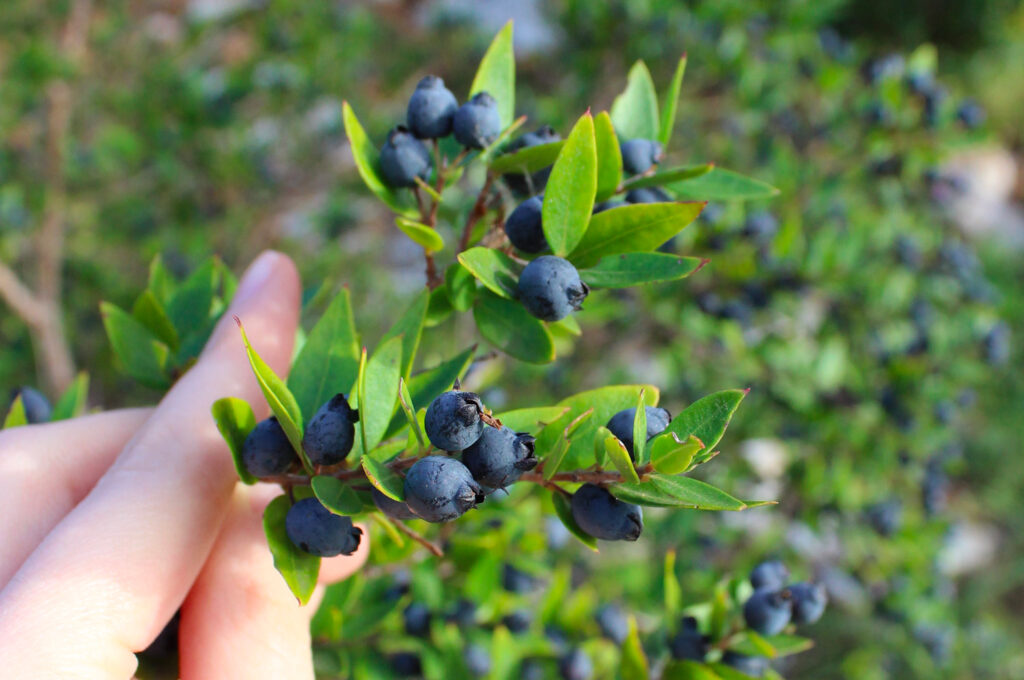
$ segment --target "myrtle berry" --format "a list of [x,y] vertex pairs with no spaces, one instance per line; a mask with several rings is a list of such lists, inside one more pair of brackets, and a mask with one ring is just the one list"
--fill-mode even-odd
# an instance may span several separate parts
[[396,520],[405,520],[416,519],[417,517],[408,507],[406,503],[401,501],[397,501],[387,496],[375,488],[371,488],[371,495],[375,505],[380,511],[389,517]]
[[768,662],[764,657],[750,656],[731,651],[726,651],[721,658],[723,664],[752,677],[758,678],[763,676],[768,667]]
[[413,677],[422,675],[422,663],[419,655],[412,652],[398,652],[390,656],[390,664],[393,671],[400,677]]
[[502,576],[502,585],[504,589],[510,592],[520,594],[524,594],[534,591],[538,585],[537,580],[530,574],[517,568],[510,564],[506,563],[503,567]]
[[792,603],[789,597],[785,592],[767,588],[762,588],[755,591],[744,605],[743,614],[748,627],[763,635],[774,635],[780,633],[790,621],[792,616]]
[[443,393],[433,400],[426,411],[424,425],[426,434],[434,447],[448,451],[460,451],[467,448],[478,440],[486,427],[481,418],[484,408],[479,396],[474,393],[451,390]]
[[465,598],[460,598],[453,607],[446,617],[448,621],[464,628],[472,627],[476,622],[477,607],[475,603]]
[[333,397],[318,410],[309,423],[304,434],[302,442],[303,448],[312,464],[328,466],[340,463],[351,451],[354,441],[355,429],[354,425],[359,419],[358,411],[351,409],[344,394],[339,393]]
[[986,334],[983,341],[985,358],[988,363],[994,365],[1003,365],[1009,361],[1011,352],[1010,330],[1008,325],[1004,322],[1000,321],[991,328]]
[[533,316],[546,321],[557,321],[582,308],[582,303],[591,290],[580,278],[577,269],[565,259],[554,256],[541,256],[529,263],[522,272],[517,287],[518,296],[526,308]]
[[599,608],[596,614],[596,619],[603,636],[617,644],[621,644],[625,639],[629,632],[629,624],[625,615],[617,605],[613,604],[608,604]]
[[479,92],[455,111],[453,122],[453,129],[456,140],[465,147],[471,149],[482,149],[486,147],[497,138],[501,131],[501,122],[496,100],[488,92]]
[[792,607],[792,621],[799,625],[816,623],[824,613],[827,603],[827,595],[823,585],[801,582],[789,585],[786,589],[790,596]]
[[762,562],[753,568],[750,574],[749,579],[755,590],[765,588],[777,590],[782,589],[788,581],[790,574],[789,570],[784,563],[778,560],[770,560]]
[[548,249],[548,245],[543,232],[542,219],[542,196],[535,196],[525,200],[517,206],[505,221],[504,230],[510,242],[519,250],[528,253],[538,253]]
[[431,169],[431,158],[430,153],[420,140],[416,139],[405,126],[397,126],[390,131],[386,142],[380,151],[379,166],[384,182],[393,188],[416,187],[416,178],[427,179]]
[[404,487],[406,502],[410,510],[420,518],[430,522],[444,522],[454,520],[484,500],[482,490],[469,471],[462,463],[454,459],[435,455],[420,459],[409,469],[404,482]]
[[435,139],[444,137],[451,134],[454,114],[458,108],[458,103],[453,93],[446,88],[444,82],[440,77],[429,75],[421,79],[408,103],[407,112],[407,126],[416,137],[422,139]]
[[[550,175],[551,165],[528,175],[511,173],[502,176],[511,191],[519,196],[542,192]],[[551,126],[542,126],[535,131],[526,133],[515,140],[508,147],[509,152],[517,151],[526,148],[560,141],[561,137]]]
[[743,231],[743,235],[758,241],[766,241],[771,239],[778,231],[778,220],[770,213],[766,211],[757,211],[748,216],[744,224]]
[[900,527],[902,523],[902,504],[898,498],[873,504],[867,507],[865,512],[869,523],[878,534],[884,537],[892,536]]
[[416,602],[412,602],[403,610],[403,620],[406,633],[411,636],[420,637],[425,637],[429,635],[432,616],[428,607],[422,603]]
[[978,127],[984,123],[986,116],[984,109],[974,100],[969,99],[962,102],[957,109],[956,114],[957,119],[968,129],[973,129]]
[[[633,434],[633,425],[636,414],[636,408],[632,407],[618,412],[610,418],[606,426],[625,446],[631,457],[635,461]],[[647,441],[666,429],[671,421],[671,415],[666,409],[655,407],[645,406]]]
[[684,617],[678,631],[668,642],[673,659],[682,660],[703,661],[708,650],[708,639],[699,632],[697,620],[693,617]]
[[589,656],[580,648],[574,648],[566,655],[559,660],[559,671],[563,680],[590,680],[594,671],[592,662]]
[[267,477],[283,474],[299,460],[295,451],[276,418],[270,417],[257,424],[244,441],[242,449],[242,458],[246,469],[255,477]]
[[39,391],[34,388],[27,386],[23,386],[12,391],[10,399],[12,403],[20,395],[26,419],[28,424],[35,424],[47,422],[52,418],[52,407],[48,399]]
[[621,143],[620,147],[624,170],[627,174],[634,175],[640,174],[645,172],[662,159],[662,147],[658,142],[642,138],[628,140]]
[[525,632],[529,629],[532,622],[532,616],[529,610],[519,609],[502,618],[502,622],[511,633],[518,634]]
[[358,549],[363,531],[353,525],[350,517],[333,514],[315,498],[306,498],[297,502],[288,510],[285,520],[286,533],[293,544],[308,553],[322,557],[329,557],[341,554],[351,555]]
[[474,677],[483,677],[489,674],[491,669],[491,660],[489,652],[486,648],[476,644],[470,644],[463,650],[463,657],[467,668]]
[[523,661],[519,671],[519,676],[520,680],[545,680],[547,677],[544,664],[539,659],[533,658],[528,658]]
[[592,214],[597,214],[609,210],[627,205],[626,201],[620,200],[608,200],[594,204]]
[[526,433],[517,433],[507,427],[485,427],[479,439],[462,452],[462,461],[479,484],[495,489],[504,488],[516,481],[523,472],[531,470],[537,465],[538,461],[534,454],[534,437]]
[[660,187],[645,187],[630,190],[625,197],[626,202],[632,204],[659,203],[674,201],[673,197]]
[[642,512],[641,507],[618,500],[604,488],[587,482],[573,494],[571,501],[572,514],[576,522],[583,531],[596,538],[604,540],[618,540],[637,541],[643,529]]

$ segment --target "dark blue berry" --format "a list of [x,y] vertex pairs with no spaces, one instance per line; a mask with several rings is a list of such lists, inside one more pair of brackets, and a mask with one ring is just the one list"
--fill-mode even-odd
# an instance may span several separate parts
[[596,619],[603,636],[617,644],[622,644],[628,635],[629,631],[629,623],[627,617],[617,605],[613,604],[608,604],[599,608],[596,614]]
[[429,75],[421,79],[409,101],[407,109],[407,125],[412,134],[421,139],[435,139],[444,137],[451,134],[455,112],[458,108],[458,103],[453,93],[446,88],[444,82],[440,77]]
[[538,585],[537,580],[530,574],[517,568],[510,564],[506,563],[503,567],[502,578],[502,585],[504,589],[510,592],[520,594],[524,594],[534,591]]
[[329,557],[341,554],[350,555],[356,552],[360,544],[363,529],[353,526],[351,518],[334,514],[327,509],[315,498],[306,498],[295,503],[287,512],[285,524],[286,532],[291,542],[304,551],[322,557]]
[[477,644],[470,644],[463,650],[463,658],[470,673],[476,677],[483,677],[489,674],[491,669],[491,660],[489,651],[484,647]]
[[566,655],[559,660],[559,671],[563,680],[590,680],[593,676],[594,671],[592,662],[589,656],[580,648],[574,648]]
[[969,99],[961,103],[956,112],[957,119],[968,129],[973,129],[978,127],[984,123],[986,116],[984,109],[975,100]]
[[418,637],[425,637],[429,635],[432,615],[428,607],[422,603],[416,602],[412,602],[403,610],[403,620],[406,633],[411,636]]
[[775,635],[781,632],[790,622],[792,615],[792,604],[785,592],[767,588],[762,588],[755,591],[744,605],[743,614],[748,627],[763,635]]
[[530,313],[537,318],[547,321],[557,321],[582,308],[582,304],[591,289],[581,280],[575,267],[565,259],[554,256],[541,256],[529,263],[522,272],[517,287],[519,298]]
[[377,488],[372,488],[371,493],[372,498],[375,505],[379,510],[392,519],[403,520],[416,519],[417,517],[408,507],[406,503],[401,501],[396,501],[382,493]]
[[465,598],[460,598],[453,607],[447,616],[447,620],[461,627],[465,628],[472,627],[476,622],[477,607],[475,603]]
[[618,540],[637,541],[643,529],[642,510],[639,506],[618,500],[602,487],[587,482],[572,495],[571,506],[574,519],[582,530],[593,537],[604,540]]
[[502,618],[502,622],[511,633],[518,634],[524,633],[530,628],[532,621],[532,616],[529,610],[519,609]]
[[431,166],[430,151],[403,126],[397,126],[389,132],[387,140],[380,152],[379,166],[383,180],[390,186],[395,188],[416,187],[416,177],[425,180],[429,177]]
[[646,139],[633,139],[622,142],[620,146],[624,171],[630,175],[637,175],[645,172],[661,160],[662,148],[658,142]]
[[48,399],[39,391],[34,388],[27,386],[23,386],[14,390],[11,394],[11,403],[20,396],[24,410],[25,416],[28,424],[36,424],[48,422],[52,416],[52,407]]
[[268,477],[285,473],[299,460],[295,451],[276,418],[270,417],[258,423],[245,439],[242,450],[242,458],[247,470],[255,477]]
[[784,563],[778,560],[770,560],[759,563],[751,572],[749,579],[755,590],[765,588],[777,590],[782,589],[788,581],[790,575],[789,570]]
[[669,641],[669,647],[673,658],[679,660],[704,661],[708,648],[708,639],[699,632],[697,621],[694,617],[685,617],[682,621],[678,631]]
[[786,589],[790,596],[792,607],[792,621],[798,625],[811,624],[819,620],[824,613],[827,603],[827,595],[823,585],[802,582],[790,585]]
[[985,357],[986,361],[993,365],[1002,365],[1007,363],[1010,359],[1011,351],[1010,330],[1008,325],[1004,322],[999,322],[992,327],[986,334],[983,341]]
[[358,422],[359,416],[357,411],[350,408],[345,395],[338,393],[318,410],[309,423],[303,437],[302,445],[312,464],[328,466],[340,463],[349,453],[353,447],[355,431],[354,423]]
[[454,459],[435,455],[420,459],[409,469],[404,482],[405,500],[410,510],[420,518],[430,522],[444,522],[454,520],[484,500],[482,490],[469,471],[462,463]]
[[422,675],[422,666],[420,656],[412,652],[398,652],[390,656],[390,664],[393,671],[400,677],[413,677]]
[[437,448],[448,451],[460,451],[472,445],[482,435],[485,425],[481,419],[483,405],[478,395],[474,393],[451,390],[443,393],[434,399],[428,407],[425,416],[425,431],[432,445]]
[[892,536],[900,527],[902,523],[902,504],[899,499],[891,499],[868,506],[866,513],[868,521],[875,531],[884,537]]
[[488,92],[479,92],[455,111],[453,122],[453,129],[456,140],[465,147],[471,149],[483,149],[496,139],[501,132],[501,122],[496,100]]
[[548,245],[543,232],[542,215],[542,196],[535,196],[525,200],[517,206],[505,221],[504,230],[510,242],[519,250],[528,253],[538,253],[548,249]]
[[534,437],[525,433],[517,433],[507,427],[498,428],[485,427],[479,439],[462,452],[462,461],[479,484],[495,489],[504,488],[517,480],[523,472],[534,469],[539,461],[534,455]]
[[752,677],[759,678],[763,676],[768,667],[768,662],[764,657],[750,656],[731,651],[726,651],[721,659],[723,664]]
[[660,187],[646,187],[629,190],[624,198],[626,202],[632,204],[659,203],[675,201],[673,197]]
[[[636,416],[636,408],[632,407],[618,412],[610,418],[606,426],[624,445],[632,458],[634,459],[633,423]],[[671,415],[666,409],[655,407],[645,406],[647,440],[664,431],[668,426],[671,420]]]

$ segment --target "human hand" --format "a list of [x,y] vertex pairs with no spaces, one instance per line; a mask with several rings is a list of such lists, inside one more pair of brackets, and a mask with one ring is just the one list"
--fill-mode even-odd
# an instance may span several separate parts
[[[260,355],[282,376],[288,369],[300,308],[300,283],[292,261],[278,253],[266,252],[252,264],[241,281],[233,301],[197,362],[155,408],[113,411],[50,424],[16,428],[0,433],[0,673],[9,678],[131,678],[137,665],[134,653],[147,647],[180,607],[180,658],[181,678],[313,678],[308,622],[316,603],[301,609],[274,567],[262,530],[262,509],[280,491],[266,486],[240,487],[230,456],[210,414],[211,403],[222,396],[236,396],[265,411],[265,402],[250,368],[232,316],[241,318]],[[366,560],[369,544],[364,536],[357,554],[323,560],[320,583],[346,578]]]

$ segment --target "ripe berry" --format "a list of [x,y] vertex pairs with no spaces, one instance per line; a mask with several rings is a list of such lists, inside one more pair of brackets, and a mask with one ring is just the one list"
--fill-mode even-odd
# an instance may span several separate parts
[[662,154],[662,147],[658,142],[646,139],[632,139],[622,142],[620,146],[624,170],[627,174],[634,175],[643,173],[661,160]]
[[496,139],[501,131],[501,122],[496,100],[488,92],[480,92],[475,95],[455,112],[453,122],[454,135],[457,141],[465,147],[471,149],[483,149]]
[[452,132],[453,118],[458,107],[458,103],[453,93],[446,88],[444,82],[440,77],[429,75],[421,79],[409,101],[407,109],[407,126],[416,137],[422,139],[437,139],[448,135]]
[[359,419],[358,411],[351,409],[344,395],[339,393],[333,397],[318,410],[309,423],[303,437],[302,445],[312,464],[328,466],[340,463],[348,455],[353,446],[355,430],[354,425]]
[[755,591],[744,605],[743,613],[748,627],[763,635],[774,635],[782,632],[791,619],[792,615],[792,603],[785,591],[762,588]]
[[593,675],[594,670],[592,662],[589,656],[580,648],[574,648],[566,655],[559,660],[559,671],[563,680],[589,680]]
[[289,510],[286,516],[285,526],[288,537],[296,546],[308,553],[322,557],[329,557],[341,554],[351,555],[358,549],[362,534],[362,529],[353,526],[351,518],[333,514],[315,498],[306,498],[295,503]]
[[518,634],[525,632],[529,629],[532,621],[532,617],[529,611],[524,609],[514,611],[510,614],[503,617],[502,622],[511,633]]
[[443,393],[432,401],[425,414],[425,431],[432,445],[437,448],[448,451],[460,451],[467,448],[479,439],[483,432],[485,426],[480,416],[483,412],[483,405],[478,395],[474,393],[452,390]]
[[465,598],[460,598],[455,604],[446,617],[448,621],[464,628],[472,627],[476,622],[476,617],[477,607],[475,603]]
[[390,656],[390,662],[392,670],[400,677],[415,677],[422,675],[422,666],[420,658],[418,654],[411,652],[398,652]]
[[620,540],[637,541],[643,529],[642,510],[639,506],[618,500],[602,487],[587,482],[573,494],[571,502],[572,513],[576,522],[583,531],[596,538],[604,540]]
[[703,661],[708,650],[708,640],[699,633],[697,620],[692,617],[684,617],[679,630],[669,641],[669,647],[673,658],[679,660]]
[[778,560],[770,560],[758,564],[751,572],[749,579],[755,590],[765,588],[777,590],[782,589],[789,579],[789,571],[785,564]]
[[494,489],[504,488],[517,480],[522,473],[536,467],[538,461],[534,454],[534,437],[525,433],[517,433],[507,427],[498,428],[485,427],[479,439],[463,451],[462,462],[470,471],[476,481],[485,486]]
[[12,403],[20,395],[28,424],[35,424],[47,422],[52,418],[52,408],[48,399],[40,391],[28,386],[23,386],[12,391],[10,399]]
[[[519,196],[531,194],[530,188],[535,193],[543,192],[551,171],[551,165],[528,175],[530,181],[527,181],[527,175],[510,173],[503,176],[506,183],[512,192]],[[508,148],[509,153],[526,148],[560,141],[561,137],[553,128],[545,125],[532,132],[525,133],[511,143]]]
[[791,598],[792,608],[792,621],[797,624],[811,624],[819,620],[824,613],[827,603],[827,595],[823,585],[802,582],[790,585],[787,589]]
[[757,678],[762,677],[767,669],[768,665],[767,661],[764,657],[750,656],[731,651],[727,651],[723,654],[722,663],[743,673],[749,676]]
[[536,579],[531,575],[507,563],[503,566],[502,583],[504,589],[510,592],[520,594],[525,594],[534,591],[538,584]]
[[411,636],[420,637],[425,637],[429,634],[432,615],[428,607],[422,603],[412,602],[404,609],[403,614],[404,627],[407,634]]
[[374,504],[379,510],[392,519],[402,520],[417,519],[416,515],[412,513],[405,502],[396,501],[387,496],[374,487],[371,492]]
[[[635,461],[633,434],[633,425],[636,414],[636,408],[632,407],[618,412],[609,420],[606,426],[625,446],[631,457]],[[647,441],[666,429],[671,421],[671,415],[666,409],[655,407],[645,406],[646,415]]]
[[504,225],[505,232],[510,242],[519,250],[528,253],[538,253],[548,249],[548,245],[543,232],[542,217],[542,196],[534,196],[520,203],[509,216]]
[[625,615],[617,605],[609,604],[599,608],[596,614],[596,619],[603,636],[617,644],[622,644],[629,632],[629,624]]
[[476,644],[470,644],[465,649],[463,653],[463,658],[470,673],[476,677],[484,677],[490,673],[491,665],[491,661],[489,652],[486,648]]
[[546,321],[557,321],[582,308],[582,303],[591,290],[581,279],[575,267],[565,259],[554,256],[541,256],[529,263],[522,272],[517,287],[518,296],[526,308],[533,316]]
[[416,186],[415,178],[428,179],[431,167],[431,158],[428,149],[403,126],[397,126],[389,132],[387,140],[380,152],[379,165],[383,180],[390,186],[395,188],[412,187]]
[[956,114],[957,119],[968,129],[975,129],[984,123],[986,116],[984,109],[974,100],[969,99],[962,102],[957,109]]
[[409,469],[404,482],[405,498],[409,509],[420,518],[430,522],[444,522],[454,520],[483,501],[484,496],[480,487],[466,467],[457,460],[441,456],[429,456],[419,460]]
[[873,504],[867,507],[865,512],[869,523],[876,532],[884,537],[892,536],[900,527],[902,523],[902,503],[896,498]]
[[1010,330],[1008,325],[1004,322],[1000,321],[991,328],[986,334],[983,341],[985,357],[986,361],[992,365],[1002,365],[1008,362],[1010,358],[1011,352]]
[[245,439],[242,449],[242,456],[245,467],[254,477],[267,477],[285,473],[298,459],[294,449],[276,418],[270,417],[258,423]]
[[626,202],[632,204],[671,202],[675,199],[665,191],[659,187],[646,187],[629,190],[625,197]]

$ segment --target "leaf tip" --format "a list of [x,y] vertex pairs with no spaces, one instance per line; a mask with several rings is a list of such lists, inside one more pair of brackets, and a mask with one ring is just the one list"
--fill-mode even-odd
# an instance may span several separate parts
[[236,324],[239,328],[242,328],[242,323],[240,319],[237,315],[232,315],[232,318]]
[[748,387],[741,390],[744,396],[746,396],[752,389],[752,387]]

